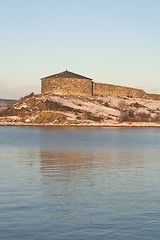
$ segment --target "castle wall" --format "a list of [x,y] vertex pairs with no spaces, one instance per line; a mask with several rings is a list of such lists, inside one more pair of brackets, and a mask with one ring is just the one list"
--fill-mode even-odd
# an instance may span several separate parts
[[122,86],[107,84],[97,83],[93,83],[93,92],[95,96],[101,96],[108,97],[106,96],[121,97],[125,97],[142,98],[149,98],[147,94],[144,90],[136,89]]
[[44,93],[50,93],[68,95],[72,95],[87,96],[91,96],[92,94],[92,81],[88,79],[70,78],[44,78],[42,79],[41,80],[41,92]]
[[150,99],[155,100],[160,100],[160,94],[147,94]]
[[102,96],[106,97],[110,96],[117,97],[123,97],[142,98],[156,100],[160,100],[160,94],[147,94],[144,90],[121,86],[109,84],[91,82],[93,81],[91,79],[81,78],[56,78],[48,77],[46,78],[42,78],[41,81],[41,92],[45,94],[49,93],[54,94],[70,95],[83,96]]

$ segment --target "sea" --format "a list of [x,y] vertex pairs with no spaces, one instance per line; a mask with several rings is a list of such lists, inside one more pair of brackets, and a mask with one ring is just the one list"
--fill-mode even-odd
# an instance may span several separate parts
[[5,240],[118,240],[158,240],[160,235],[160,128],[111,128],[51,127],[0,127],[0,239]]

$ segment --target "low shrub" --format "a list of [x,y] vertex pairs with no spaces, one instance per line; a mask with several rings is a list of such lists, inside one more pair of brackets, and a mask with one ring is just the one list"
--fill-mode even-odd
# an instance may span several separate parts
[[91,120],[96,122],[100,122],[104,119],[100,116],[96,116],[94,115],[90,112],[86,112],[86,118],[89,120]]
[[141,122],[149,122],[151,119],[151,114],[148,112],[142,111],[137,113],[136,112],[135,119],[136,121]]

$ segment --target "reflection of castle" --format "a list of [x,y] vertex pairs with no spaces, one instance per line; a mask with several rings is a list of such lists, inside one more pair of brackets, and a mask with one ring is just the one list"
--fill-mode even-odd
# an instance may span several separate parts
[[65,150],[61,151],[46,151],[40,152],[41,162],[41,170],[44,172],[58,171],[73,172],[78,170],[78,171],[82,169],[91,168],[93,158],[91,153],[86,155],[80,152],[74,151],[70,151]]
[[143,90],[132,88],[122,86],[107,84],[97,83],[93,82],[91,78],[85,77],[66,70],[66,71],[49,76],[45,77],[41,79],[41,89],[42,93],[49,93],[67,95],[88,96],[101,96],[108,97],[106,96],[121,97],[146,98],[159,99],[160,101],[160,95],[156,94],[148,94]]
[[[44,151],[40,152],[41,167],[41,171],[45,174],[54,175],[58,174],[60,177],[60,175],[64,177],[66,174],[66,176],[74,174],[85,174],[85,170],[88,172],[94,169],[102,171],[102,169],[105,169],[105,171],[115,170],[119,171],[122,168],[128,166],[132,167],[133,162],[132,159],[133,156],[134,160],[134,165],[137,164],[143,164],[143,162],[137,157],[138,153],[133,152],[133,153],[128,152],[127,154],[122,152],[118,149],[109,149],[93,150],[86,151],[85,150],[81,151],[62,150],[56,151]],[[128,158],[129,155],[132,156],[130,161]],[[138,159],[137,161],[135,160]]]

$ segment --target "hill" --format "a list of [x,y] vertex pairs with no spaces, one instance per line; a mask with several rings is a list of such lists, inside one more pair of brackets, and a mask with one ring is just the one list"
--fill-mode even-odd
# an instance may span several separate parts
[[9,99],[0,99],[0,107],[3,106],[14,104],[18,102],[17,100]]
[[8,106],[11,105],[12,105],[18,102],[17,100],[7,99],[0,99],[0,113],[7,109]]
[[18,102],[5,108],[0,114],[0,125],[47,125],[60,126],[64,125],[68,126],[72,125],[81,126],[81,125],[88,126],[92,125],[101,126],[110,126],[118,124],[135,123],[160,123],[160,101],[156,100],[128,98],[104,97],[87,97],[69,96],[46,94],[42,94],[36,95],[32,94],[23,98]]

